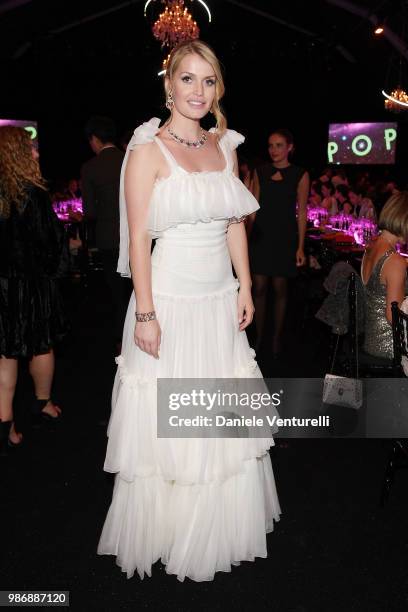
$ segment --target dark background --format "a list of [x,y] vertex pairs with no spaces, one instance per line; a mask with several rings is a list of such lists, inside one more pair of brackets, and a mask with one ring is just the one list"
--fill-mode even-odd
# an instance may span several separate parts
[[[222,610],[228,609],[291,612],[400,612],[407,610],[407,560],[406,523],[408,487],[404,471],[397,475],[388,506],[379,509],[378,499],[389,450],[386,440],[291,440],[287,448],[272,448],[272,457],[284,519],[268,539],[268,558],[234,568],[231,574],[219,572],[214,583],[179,582],[158,563],[150,580],[126,579],[110,556],[96,558],[96,547],[112,492],[112,480],[102,469],[106,443],[106,423],[115,364],[109,339],[111,308],[103,283],[85,290],[74,282],[67,287],[66,296],[74,330],[58,357],[55,385],[56,401],[61,401],[65,421],[58,433],[42,429],[27,435],[27,442],[8,469],[0,471],[2,526],[0,557],[3,588],[71,590],[71,610]],[[398,85],[398,59],[387,40],[373,37],[371,24],[321,0],[256,0],[248,4],[317,34],[313,37],[222,0],[207,0],[213,12],[213,24],[205,26],[205,12],[196,4],[194,13],[202,27],[201,38],[213,44],[224,65],[227,89],[225,104],[230,127],[247,135],[246,149],[252,156],[263,151],[270,128],[284,125],[292,129],[297,139],[297,161],[312,170],[325,164],[328,122],[399,120],[398,170],[405,175],[407,121],[403,112],[396,117],[384,111],[380,90]],[[114,12],[61,31],[55,31],[113,6],[120,6],[120,0],[36,0],[3,13],[10,0],[0,2],[0,117],[38,120],[42,168],[48,179],[78,174],[81,163],[92,155],[82,132],[85,121],[93,112],[112,115],[122,132],[153,116],[167,117],[161,81],[157,78],[162,56],[143,14],[143,2],[134,2]],[[288,320],[290,350],[278,368],[293,376],[320,376],[328,365],[326,329],[313,315],[317,280],[306,286],[302,280]],[[395,31],[400,32],[400,2],[359,2],[387,15]],[[21,405],[27,411],[32,391],[27,382],[22,388]],[[264,360],[261,371],[270,376],[272,366]],[[337,48],[340,44],[355,61],[350,61]]]
[[[385,111],[381,88],[390,90],[405,82],[406,59],[399,68],[399,56],[386,39],[373,34],[373,26],[366,18],[354,15],[324,0],[272,2],[260,0],[245,3],[222,0],[207,0],[214,18],[209,25],[205,11],[198,2],[186,2],[201,29],[200,37],[214,47],[225,68],[226,92],[223,103],[230,126],[248,137],[240,152],[250,156],[266,155],[265,144],[270,128],[286,126],[294,132],[296,144],[296,161],[316,173],[326,164],[328,122],[398,120],[397,166],[390,171],[398,177],[404,177],[407,148],[408,111],[396,115]],[[161,9],[159,0],[149,5],[148,19],[143,16],[144,1],[120,2],[112,0],[60,1],[3,0],[0,4],[0,60],[1,76],[0,117],[38,120],[42,169],[47,178],[66,178],[79,174],[80,163],[92,156],[83,133],[84,123],[91,114],[104,114],[115,118],[120,134],[155,116],[167,118],[161,77],[157,77],[163,54],[151,31],[151,26]],[[388,19],[387,24],[401,36],[406,1],[369,2],[365,0],[353,4]]]

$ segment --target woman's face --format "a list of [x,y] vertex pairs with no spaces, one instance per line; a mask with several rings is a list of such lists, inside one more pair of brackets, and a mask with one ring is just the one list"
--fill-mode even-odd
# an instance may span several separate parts
[[326,185],[322,184],[322,189],[321,187],[323,197],[325,198],[330,196],[330,190]]
[[292,149],[293,149],[293,145],[287,143],[286,138],[278,134],[271,134],[268,140],[268,151],[271,158],[273,162],[284,162],[288,160],[288,156]]
[[203,117],[210,111],[215,95],[216,78],[214,70],[210,63],[206,61],[197,54],[189,54],[182,59],[173,77],[173,82],[168,84],[172,92],[175,110],[186,118],[199,120]]
[[362,199],[361,195],[354,193],[356,192],[350,191],[349,194],[349,201],[350,201],[352,205],[356,206],[360,204]]
[[78,186],[78,181],[75,179],[70,179],[68,183],[68,189],[73,192],[75,192],[78,190],[79,184]]

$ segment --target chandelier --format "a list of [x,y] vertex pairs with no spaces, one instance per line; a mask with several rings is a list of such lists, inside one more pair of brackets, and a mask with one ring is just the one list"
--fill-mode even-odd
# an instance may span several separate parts
[[391,92],[391,94],[387,94],[383,89],[382,93],[385,98],[385,109],[394,112],[399,112],[403,110],[408,110],[408,95],[401,87],[397,87],[396,89]]
[[[406,64],[404,56],[404,51],[399,45],[396,49],[398,57],[390,56],[387,74],[387,84],[381,92],[385,99],[384,104],[385,110],[396,113],[408,110],[408,94],[404,88],[406,84]],[[401,29],[399,37],[394,35],[395,40],[406,41],[408,15],[408,4],[405,2],[400,2],[400,13],[398,18]],[[399,84],[393,88],[390,94],[386,92],[391,90],[390,82]]]
[[[164,5],[164,9],[157,18],[152,27],[152,31],[155,38],[161,42],[162,49],[167,49],[168,55],[163,61],[162,70],[159,74],[161,75],[165,72],[170,53],[174,47],[183,42],[199,38],[200,30],[192,15],[185,6],[185,0],[161,0],[161,4]],[[208,21],[211,22],[211,14],[209,9],[204,0],[195,0],[206,10],[208,17]],[[148,0],[145,5],[144,12],[146,18],[147,15],[147,8],[155,0]]]
[[190,40],[197,39],[200,32],[196,22],[193,19],[187,8],[184,7],[184,0],[165,0],[165,10],[159,16],[154,24],[152,29],[154,37],[162,43],[162,47],[172,48],[178,44]]

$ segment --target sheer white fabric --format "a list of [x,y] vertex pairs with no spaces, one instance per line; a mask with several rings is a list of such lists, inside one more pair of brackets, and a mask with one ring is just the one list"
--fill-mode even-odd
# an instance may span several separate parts
[[[171,176],[156,183],[151,202],[150,231],[158,237],[152,254],[152,289],[154,305],[162,332],[160,359],[156,359],[139,349],[134,342],[136,300],[133,293],[129,304],[112,397],[112,411],[108,428],[108,442],[104,470],[116,474],[113,496],[100,539],[97,553],[116,555],[117,563],[130,579],[136,570],[141,578],[151,575],[153,564],[160,559],[166,566],[166,571],[182,581],[187,577],[197,581],[212,580],[216,571],[231,571],[231,566],[266,555],[266,533],[272,531],[281,514],[268,450],[274,443],[273,438],[157,438],[157,378],[258,378],[263,377],[245,333],[239,331],[237,304],[238,281],[234,278],[226,237],[229,220],[241,217],[259,208],[257,202],[241,183],[232,177],[232,151],[244,138],[230,129],[220,142],[226,159],[226,169],[219,172],[189,174],[178,168],[168,151],[162,149],[171,167]],[[158,124],[156,119],[136,130],[133,145],[151,140]],[[122,250],[123,261],[127,264],[127,253]]]
[[170,167],[170,176],[156,181],[149,206],[148,221],[148,229],[154,239],[158,237],[167,229],[185,223],[208,222],[215,219],[225,219],[240,220],[250,213],[260,209],[257,201],[233,172],[230,152],[246,139],[234,130],[227,130],[221,138],[219,143],[226,162],[224,171],[188,172],[179,166],[170,152],[156,135],[159,131],[160,119],[153,118],[136,129],[128,145],[121,172],[120,183],[120,251],[117,271],[123,276],[130,277],[129,256],[129,235],[124,184],[124,178],[129,152],[139,145],[154,141],[158,144]]

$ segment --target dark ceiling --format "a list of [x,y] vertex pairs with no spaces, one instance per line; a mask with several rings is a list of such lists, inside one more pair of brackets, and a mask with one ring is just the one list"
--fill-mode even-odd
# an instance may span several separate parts
[[[370,15],[378,15],[398,35],[406,35],[402,32],[406,3],[399,0],[352,2],[361,15],[355,15],[325,0],[294,0],[241,2],[230,0],[207,0],[213,15],[212,23],[208,25],[205,11],[197,0],[187,3],[201,27],[201,38],[214,47],[224,66],[227,90],[224,103],[230,125],[248,135],[247,146],[252,152],[260,148],[271,126],[286,125],[294,130],[300,154],[317,162],[324,157],[327,123],[331,121],[380,120],[385,117],[381,88],[396,86],[399,78],[399,55],[386,38],[374,36]],[[144,1],[123,2],[110,0],[60,1],[3,0],[0,4],[0,56],[2,80],[0,116],[39,120],[41,142],[46,144],[43,160],[49,173],[54,175],[63,164],[71,173],[89,153],[82,135],[83,124],[90,114],[107,114],[115,118],[121,131],[155,115],[165,117],[161,80],[156,76],[161,63],[162,53],[151,32],[151,24],[160,7],[159,0],[151,4],[147,20],[143,14]],[[406,72],[406,59],[401,63],[403,79]]]

